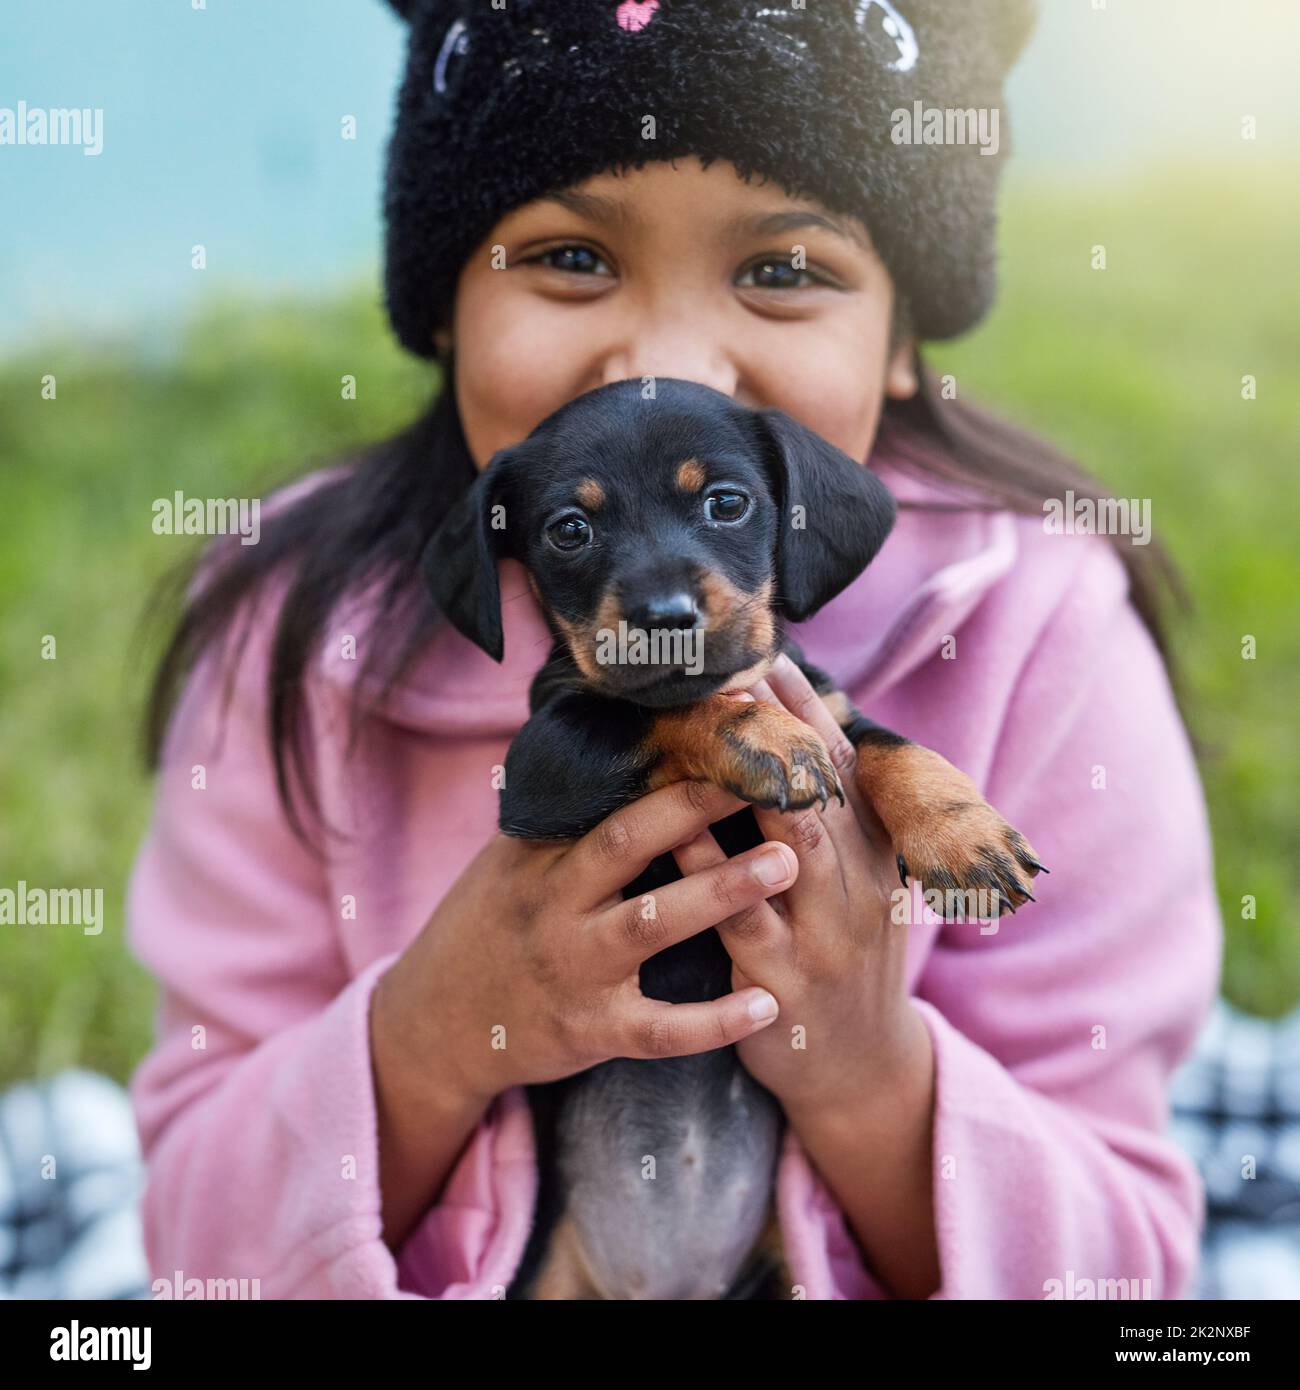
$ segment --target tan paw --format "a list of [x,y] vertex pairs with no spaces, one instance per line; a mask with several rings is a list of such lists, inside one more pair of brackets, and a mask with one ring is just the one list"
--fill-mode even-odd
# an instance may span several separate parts
[[713,770],[714,780],[744,800],[767,809],[803,809],[817,803],[824,807],[833,795],[843,804],[843,789],[823,739],[815,731],[792,714],[765,703],[731,701],[736,710],[718,724],[717,765]]
[[1025,882],[1046,871],[1030,844],[981,796],[971,779],[935,752],[913,743],[859,746],[857,776],[861,792],[872,803],[892,840],[903,886],[914,876],[930,891],[988,894],[1001,916],[1034,899]]

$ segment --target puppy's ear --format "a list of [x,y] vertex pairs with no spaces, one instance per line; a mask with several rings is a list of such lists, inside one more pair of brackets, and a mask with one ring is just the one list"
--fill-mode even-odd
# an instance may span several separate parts
[[781,609],[791,621],[799,622],[811,615],[857,578],[881,548],[895,521],[896,507],[893,497],[873,472],[779,409],[757,411],[779,507],[776,571]]
[[413,10],[417,0],[389,0],[389,3],[401,18],[409,21]]
[[504,526],[507,486],[514,461],[510,451],[500,451],[451,508],[427,544],[421,559],[421,572],[438,609],[460,633],[498,661],[502,660],[504,647],[499,584],[497,568],[499,558],[508,553]]

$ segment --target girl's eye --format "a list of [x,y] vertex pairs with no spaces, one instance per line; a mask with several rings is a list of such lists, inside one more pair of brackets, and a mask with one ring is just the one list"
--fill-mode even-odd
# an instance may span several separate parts
[[585,517],[575,513],[561,517],[547,526],[545,534],[552,545],[557,549],[563,551],[572,551],[590,544],[593,538],[592,530]]
[[[811,284],[827,283],[807,268],[795,269],[790,256],[765,256],[745,270],[737,284],[747,287],[782,290],[803,288],[798,277],[808,276]],[[751,287],[745,284],[745,276],[753,274],[756,278]]]
[[530,258],[530,261],[543,263],[557,270],[585,275],[594,273],[595,266],[606,266],[604,260],[589,247],[575,244],[552,248]]
[[705,512],[710,521],[729,523],[740,521],[749,512],[750,500],[744,493],[726,490],[718,490],[708,494],[705,500]]

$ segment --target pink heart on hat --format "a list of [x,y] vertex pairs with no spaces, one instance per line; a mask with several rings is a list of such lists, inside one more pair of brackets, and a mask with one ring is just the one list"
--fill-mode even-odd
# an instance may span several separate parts
[[621,29],[638,33],[648,25],[659,8],[659,0],[623,0],[616,10],[616,17]]

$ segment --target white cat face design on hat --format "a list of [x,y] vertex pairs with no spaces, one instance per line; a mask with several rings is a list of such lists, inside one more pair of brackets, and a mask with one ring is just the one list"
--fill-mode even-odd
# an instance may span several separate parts
[[854,18],[860,32],[867,34],[872,26],[878,27],[896,45],[898,52],[898,58],[888,65],[889,70],[895,72],[908,72],[915,66],[919,56],[919,47],[912,28],[890,0],[854,0]]
[[[919,46],[911,26],[889,0],[851,0],[854,22],[860,34],[867,35],[877,28],[897,49],[897,58],[887,65],[889,72],[908,72],[914,67],[919,57]],[[775,25],[794,21],[805,12],[805,5],[796,6],[760,7],[754,13],[754,18]],[[807,49],[807,43],[794,32],[777,30],[781,39],[788,45],[796,47],[802,55]]]
[[458,17],[449,26],[437,57],[434,70],[434,87],[439,96],[445,96],[454,82],[456,71],[470,47],[470,38],[466,21]]
[[[854,21],[860,33],[869,34],[875,26],[897,49],[897,58],[886,66],[893,72],[908,72],[915,66],[919,56],[919,48],[912,28],[890,0],[852,0]],[[441,96],[447,95],[454,82],[457,68],[469,50],[470,36],[466,21],[459,17],[449,25],[435,63],[433,88]],[[625,31],[637,33],[648,27],[660,7],[660,0],[621,0],[614,11],[615,22]],[[754,13],[757,19],[778,22],[794,18],[793,7],[761,7]],[[807,44],[795,34],[784,33],[780,36],[802,54]]]

